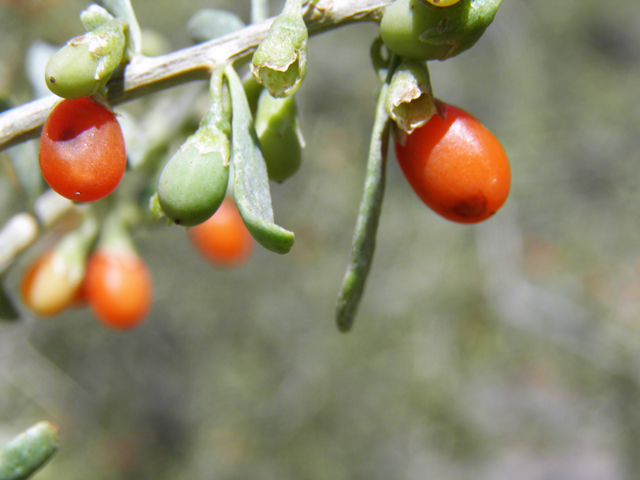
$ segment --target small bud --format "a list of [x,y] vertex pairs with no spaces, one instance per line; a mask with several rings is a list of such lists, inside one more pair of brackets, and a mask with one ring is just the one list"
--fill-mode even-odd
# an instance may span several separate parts
[[107,10],[100,6],[95,4],[92,4],[80,13],[80,18],[81,22],[86,31],[92,31],[100,27],[105,23],[114,19],[114,18]]
[[92,95],[107,83],[112,73],[121,63],[124,52],[126,23],[119,19],[115,19],[106,22],[96,29],[83,35],[73,38],[60,50],[50,58],[45,70],[45,79],[50,90],[55,94],[64,98],[71,99]]
[[404,133],[411,134],[413,130],[422,126],[436,113],[436,109],[430,83],[429,73],[425,62],[417,60],[404,60],[394,72],[386,95],[385,106],[391,118]]
[[266,38],[263,40],[254,54],[250,68],[257,81],[264,86],[275,97],[286,97],[291,95],[299,88],[306,73],[308,32],[303,19],[300,0],[287,0],[283,10],[273,23]]
[[304,140],[299,126],[296,102],[293,96],[285,98],[273,98],[267,90],[263,90],[258,103],[255,127],[260,143],[261,149],[267,168],[268,175],[271,180],[281,183],[294,174],[300,168],[302,157],[302,150],[304,146]]

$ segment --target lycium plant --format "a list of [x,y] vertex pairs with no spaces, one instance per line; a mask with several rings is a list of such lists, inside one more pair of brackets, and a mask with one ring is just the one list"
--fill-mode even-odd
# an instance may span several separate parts
[[[335,2],[320,9],[313,3],[290,0],[272,23],[264,22],[264,7],[254,2],[254,24],[242,30],[243,22],[224,11],[208,10],[194,17],[188,26],[193,39],[203,44],[155,59],[142,56],[143,37],[129,0],[102,0],[100,5],[90,5],[80,16],[87,33],[72,39],[48,61],[44,81],[52,92],[65,99],[44,98],[39,109],[14,109],[0,115],[0,148],[34,136],[43,122],[39,159],[41,174],[54,191],[75,202],[96,202],[96,207],[77,230],[71,232],[27,272],[22,286],[23,302],[39,316],[56,315],[81,296],[103,324],[124,331],[136,326],[148,316],[153,298],[150,271],[137,254],[128,230],[140,223],[139,208],[150,204],[153,219],[167,217],[169,223],[191,228],[188,235],[204,258],[227,267],[244,262],[256,242],[271,251],[285,255],[294,245],[294,234],[275,223],[269,181],[280,182],[292,177],[301,165],[304,144],[293,94],[300,88],[307,70],[307,44],[309,35],[352,21],[371,20],[380,22],[380,37],[372,42],[372,60],[381,82],[370,146],[365,184],[349,264],[339,293],[336,315],[339,330],[348,331],[352,327],[374,254],[376,233],[383,200],[388,146],[393,134],[397,159],[410,185],[426,205],[445,218],[462,224],[488,220],[505,202],[510,188],[510,170],[506,155],[496,138],[471,115],[434,98],[426,61],[448,59],[472,47],[494,18],[501,0],[382,0],[364,5]],[[128,163],[118,118],[109,105],[181,82],[208,77],[210,107],[196,130],[163,166],[157,159],[163,134],[148,135],[144,141],[129,145]],[[18,447],[8,446],[8,455],[26,475],[43,461],[11,453]],[[19,313],[1,284],[0,315],[14,320]],[[250,76],[241,80],[231,61],[246,59],[251,53]],[[0,274],[2,280],[13,259],[25,246],[9,249]],[[117,189],[128,167],[139,171],[127,189]],[[24,176],[25,193],[32,199],[40,188],[28,176]],[[43,452],[52,452],[50,431],[45,428]],[[179,128],[164,127],[157,129],[170,136]],[[105,198],[113,192],[129,198]],[[100,226],[100,241],[93,245]]]
[[[434,99],[425,60],[450,58],[471,47],[494,19],[500,0],[398,0],[377,10],[375,17],[381,24],[381,38],[373,42],[372,58],[382,83],[371,147],[369,168],[353,248],[353,258],[340,293],[337,317],[341,331],[350,329],[371,263],[384,187],[384,168],[389,134],[395,135],[397,157],[411,185],[430,208],[451,220],[467,223],[488,219],[505,201],[510,185],[508,162],[499,144],[473,117]],[[254,79],[241,80],[229,62],[221,62],[209,71],[209,110],[196,130],[164,166],[150,203],[154,219],[165,216],[173,223],[187,227],[199,225],[213,216],[230,188],[246,228],[260,245],[277,253],[287,253],[293,246],[294,234],[274,223],[269,181],[281,182],[295,174],[299,167],[304,143],[292,94],[300,87],[306,73],[308,30],[300,0],[288,0],[255,50],[250,67]],[[97,201],[117,189],[127,163],[119,125],[107,102],[111,75],[122,64],[127,70],[127,62],[142,56],[141,33],[129,0],[103,0],[102,6],[90,5],[80,16],[87,33],[72,40],[50,59],[44,78],[52,91],[66,97],[49,115],[41,136],[40,165],[44,177],[52,188],[69,199],[81,202]],[[215,40],[215,34],[232,32],[242,26],[241,20],[221,29],[221,20],[229,16],[225,12],[209,10],[195,17],[189,26],[196,41]],[[132,167],[146,169],[151,183],[155,175],[153,166],[139,160],[146,155],[136,150]],[[481,152],[464,148],[471,140],[488,145]],[[435,132],[448,128],[448,133],[441,138]],[[465,128],[452,128],[461,121]]]

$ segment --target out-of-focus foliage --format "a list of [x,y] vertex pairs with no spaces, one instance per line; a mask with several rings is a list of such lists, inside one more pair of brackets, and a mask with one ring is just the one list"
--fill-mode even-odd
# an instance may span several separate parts
[[[640,474],[640,168],[640,3],[635,2],[508,0],[483,38],[469,51],[447,62],[430,64],[434,95],[471,112],[497,135],[511,158],[513,173],[512,195],[505,208],[485,224],[475,227],[451,224],[435,216],[416,198],[391,157],[374,265],[352,333],[338,334],[333,318],[335,296],[346,265],[363,179],[378,80],[366,56],[376,25],[351,26],[310,39],[307,77],[297,96],[307,148],[301,170],[284,184],[271,186],[276,220],[295,232],[296,244],[287,256],[257,250],[249,262],[236,270],[217,270],[196,256],[181,228],[161,225],[136,232],[137,247],[151,266],[157,296],[151,315],[139,329],[124,334],[105,330],[83,309],[46,321],[32,318],[0,326],[0,440],[7,440],[37,420],[45,418],[61,426],[61,450],[37,479],[328,479],[527,479],[635,480]],[[29,99],[21,57],[31,41],[38,39],[61,43],[81,30],[77,15],[84,3],[59,0],[26,0],[19,5],[0,4],[0,89],[19,103]],[[158,0],[134,3],[141,24],[167,33],[175,49],[188,44],[185,22],[204,2],[180,3]],[[1,153],[0,221],[16,211],[20,203]],[[33,248],[10,273],[8,286],[14,293],[22,267],[38,253]],[[228,2],[214,7],[228,8],[248,20],[249,5]],[[121,108],[140,113],[147,99]]]

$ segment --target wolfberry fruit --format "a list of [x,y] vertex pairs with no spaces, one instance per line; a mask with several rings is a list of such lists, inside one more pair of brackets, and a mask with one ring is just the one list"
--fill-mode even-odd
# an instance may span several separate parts
[[56,259],[54,250],[49,250],[36,259],[26,270],[21,282],[20,291],[24,304],[34,313],[41,316],[54,316],[76,303],[81,295],[81,288],[82,276],[69,275],[62,259]]
[[41,137],[39,158],[40,168],[44,178],[51,188],[64,197],[79,202],[90,202],[98,200],[112,193],[121,181],[126,167],[126,158],[124,141],[121,129],[114,113],[95,103],[88,96],[79,98],[62,100],[52,111],[45,123]]
[[236,207],[231,199],[226,198],[213,216],[203,223],[188,229],[190,239],[200,254],[212,263],[222,266],[235,266],[246,260],[253,249],[254,241],[244,224]]
[[504,204],[509,194],[511,179],[509,162],[505,152],[496,137],[475,118],[457,107],[439,102],[439,114],[434,115],[426,124],[407,136],[404,145],[396,141],[396,156],[406,178],[421,200],[436,213],[452,221],[462,223],[477,223],[490,217]]
[[152,300],[152,280],[146,263],[139,257],[135,253],[104,249],[98,249],[90,255],[83,287],[88,304],[97,318],[106,326],[118,330],[127,330],[135,327],[143,321],[150,311]]

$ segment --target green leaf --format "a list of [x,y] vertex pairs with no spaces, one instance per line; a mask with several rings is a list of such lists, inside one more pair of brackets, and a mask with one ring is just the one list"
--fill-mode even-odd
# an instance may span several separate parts
[[386,170],[386,163],[391,123],[385,105],[389,82],[389,78],[383,84],[379,95],[372,134],[364,189],[353,239],[350,262],[345,275],[339,292],[336,311],[336,319],[339,330],[343,332],[349,331],[352,327],[360,300],[362,296],[374,254],[377,231],[384,193]]
[[35,425],[10,441],[0,452],[0,480],[22,480],[28,478],[45,464],[56,452],[58,448],[58,432],[56,427],[48,422],[40,422]]
[[111,13],[114,17],[119,18],[128,24],[127,37],[127,42],[128,58],[141,53],[142,49],[142,35],[140,27],[131,4],[130,0],[100,0],[100,4]]
[[272,206],[266,165],[260,150],[259,142],[255,131],[248,102],[244,92],[243,85],[233,67],[229,65],[225,70],[228,81],[231,97],[233,113],[232,122],[232,158],[235,175],[234,184],[234,198],[241,216],[247,228],[256,241],[265,248],[274,252],[282,254],[287,253],[294,244],[294,234],[275,224]]
[[206,8],[198,11],[190,18],[187,24],[187,29],[190,37],[195,43],[200,43],[224,36],[239,30],[245,27],[245,23],[234,13],[218,9]]

